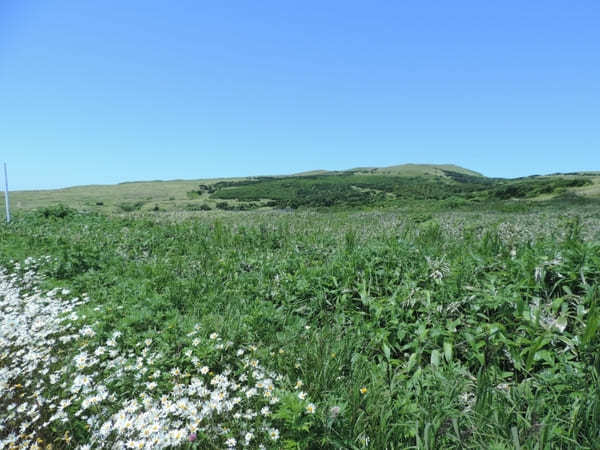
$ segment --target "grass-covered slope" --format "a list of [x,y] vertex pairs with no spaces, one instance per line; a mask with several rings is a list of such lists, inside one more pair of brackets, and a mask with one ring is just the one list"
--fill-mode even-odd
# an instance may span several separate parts
[[[10,226],[0,226],[0,266],[9,270],[2,274],[0,329],[0,440],[35,440],[61,448],[89,443],[96,448],[130,440],[136,445],[180,445],[184,448],[225,448],[229,445],[274,448],[596,448],[600,438],[600,310],[600,217],[594,208],[566,206],[560,211],[539,210],[521,214],[373,212],[349,213],[273,212],[231,213],[222,220],[200,219],[171,223],[83,214],[62,207],[18,215]],[[77,297],[84,300],[57,326],[59,296],[67,307]],[[38,304],[55,334],[45,336],[35,313]],[[23,291],[7,296],[10,280],[27,280]],[[29,320],[19,329],[18,308],[27,306]],[[43,277],[38,294],[26,285],[34,281],[31,272]],[[237,397],[242,403],[229,409],[224,402]],[[54,287],[68,288],[48,294],[41,294]]]
[[[81,186],[56,190],[10,192],[12,211],[30,210],[60,203],[79,210],[94,211],[112,214],[139,212],[184,212],[197,213],[217,209],[233,210],[330,207],[342,208],[411,207],[411,203],[426,201],[437,202],[442,209],[449,206],[461,206],[475,208],[497,201],[547,200],[566,195],[595,199],[600,198],[600,176],[594,173],[536,176],[517,179],[502,179],[486,178],[475,172],[452,165],[406,165],[383,168],[361,168],[335,172],[319,171],[287,176],[269,176],[232,179],[153,181],[101,186]],[[2,209],[4,200],[2,196],[0,203]]]
[[447,171],[473,176],[483,176],[479,173],[453,164],[404,164],[400,165],[384,167],[362,168],[351,169],[354,171],[364,173],[383,174],[401,176],[409,176],[411,177],[429,175],[445,177]]

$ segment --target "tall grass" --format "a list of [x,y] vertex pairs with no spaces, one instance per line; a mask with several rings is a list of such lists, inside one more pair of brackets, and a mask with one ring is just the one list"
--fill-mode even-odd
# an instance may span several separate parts
[[[577,209],[562,217],[544,211],[518,215],[437,214],[424,212],[376,213],[225,215],[222,219],[159,221],[140,218],[122,219],[71,211],[67,214],[35,213],[17,216],[11,225],[0,228],[0,264],[14,272],[14,261],[51,256],[38,269],[41,291],[66,287],[75,296],[89,295],[89,299],[76,310],[94,330],[87,343],[97,347],[116,331],[123,334],[128,349],[149,338],[164,357],[162,367],[178,367],[193,330],[210,330],[237,349],[253,343],[264,370],[281,375],[281,399],[269,426],[278,428],[281,439],[262,442],[269,447],[318,448],[595,448],[600,440],[599,340],[600,316],[600,248],[597,240],[598,218],[589,213],[579,221]],[[42,438],[57,445],[69,429],[86,430],[73,419]],[[0,411],[1,437],[13,432],[17,418],[9,422]],[[309,415],[295,399],[302,390],[316,409]],[[65,361],[80,350],[75,343],[64,350]],[[81,430],[74,439],[84,444],[93,435]],[[209,437],[185,445],[208,445]],[[128,384],[119,395],[130,395]]]

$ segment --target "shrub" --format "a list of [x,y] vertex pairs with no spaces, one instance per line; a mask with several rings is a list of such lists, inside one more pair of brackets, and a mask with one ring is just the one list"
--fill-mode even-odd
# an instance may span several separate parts
[[54,218],[61,219],[69,217],[74,215],[77,211],[74,209],[67,206],[63,204],[59,204],[47,207],[38,210],[40,216],[46,218]]
[[211,206],[206,203],[202,203],[204,204],[187,204],[186,206],[186,210],[191,211],[208,211],[212,210]]
[[131,212],[136,211],[141,209],[144,204],[144,202],[140,201],[133,203],[122,203],[117,206],[124,212]]

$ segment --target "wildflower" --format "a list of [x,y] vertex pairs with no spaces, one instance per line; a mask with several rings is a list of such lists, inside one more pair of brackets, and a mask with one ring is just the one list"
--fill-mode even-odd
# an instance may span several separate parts
[[365,394],[366,394],[368,390],[367,389],[366,387],[362,387],[361,389],[360,387],[360,393],[364,395]]
[[307,396],[308,395],[304,392],[302,391],[298,393],[298,398],[302,400],[305,400]]
[[503,391],[508,392],[510,391],[510,385],[507,383],[501,383],[497,385],[496,388]]
[[212,341],[213,340],[217,339],[218,335],[218,334],[214,332],[210,334],[209,337]]
[[269,431],[269,437],[273,440],[275,441],[278,440],[279,436],[279,430],[275,429],[276,428],[271,428]]
[[316,406],[312,403],[309,403],[306,407],[306,409],[307,413],[312,414],[314,414],[316,410]]
[[[24,346],[9,354],[0,348],[0,366],[4,367],[9,357],[19,361],[19,378],[0,378],[0,391],[8,389],[15,391],[14,401],[9,397],[5,404],[5,416],[15,424],[14,431],[22,431],[22,436],[14,435],[14,442],[21,441],[31,448],[36,448],[33,435],[24,435],[34,427],[46,434],[54,423],[60,426],[74,420],[82,421],[92,444],[78,447],[86,450],[93,446],[101,446],[109,437],[114,448],[175,448],[198,440],[196,433],[201,432],[207,436],[221,436],[221,446],[231,448],[243,445],[261,448],[254,433],[260,428],[272,441],[279,440],[279,429],[259,427],[272,412],[263,399],[247,402],[246,397],[266,398],[271,406],[280,400],[273,395],[278,387],[276,383],[284,383],[283,375],[264,371],[257,359],[242,359],[246,348],[256,350],[255,345],[233,350],[233,342],[222,343],[216,332],[211,338],[223,348],[237,354],[238,361],[219,372],[206,366],[200,368],[201,361],[192,355],[191,347],[184,352],[203,375],[210,374],[210,379],[192,377],[182,368],[165,365],[163,356],[151,351],[152,339],[141,340],[128,349],[128,340],[117,346],[119,332],[115,331],[111,338],[96,345],[94,328],[100,323],[84,324],[85,317],[77,315],[78,324],[62,324],[82,301],[62,299],[54,303],[36,291],[45,308],[47,304],[56,311],[57,319],[27,316],[28,333],[23,336],[31,336],[30,349]],[[67,344],[82,342],[80,353],[59,366],[61,352],[52,353],[53,344]],[[0,326],[6,313],[11,323],[10,308],[22,313],[23,307],[13,307],[0,291]],[[111,392],[114,381],[124,377],[131,378],[133,386],[129,392]],[[225,426],[231,419],[248,421],[234,438]],[[1,445],[11,443],[11,436],[7,436],[6,425],[0,420]],[[162,392],[166,380],[156,366],[172,376],[170,392]],[[15,299],[28,302],[26,311],[35,311],[37,298]],[[74,445],[75,438],[65,432],[61,446]],[[49,415],[43,425],[39,415],[45,411]],[[311,403],[306,410],[311,415],[317,408]],[[21,370],[23,364],[33,367],[29,371]],[[47,398],[49,386],[56,395]],[[158,390],[160,384],[161,392],[155,396],[149,394]],[[0,284],[5,282],[0,267]],[[214,420],[212,413],[225,420]],[[15,386],[22,379],[23,385]],[[111,410],[116,412],[107,417]]]

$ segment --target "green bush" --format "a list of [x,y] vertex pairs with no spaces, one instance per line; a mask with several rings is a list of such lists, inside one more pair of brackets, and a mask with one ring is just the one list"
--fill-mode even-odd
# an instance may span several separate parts
[[142,201],[137,201],[139,202],[131,203],[120,203],[118,206],[122,212],[132,212],[140,210],[144,205],[146,203]]
[[56,205],[42,208],[37,211],[37,214],[45,218],[49,218],[62,219],[71,217],[78,212],[74,209],[69,207],[62,204],[58,204]]

